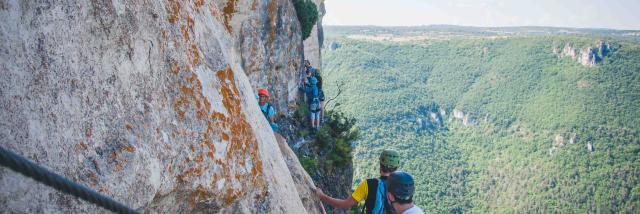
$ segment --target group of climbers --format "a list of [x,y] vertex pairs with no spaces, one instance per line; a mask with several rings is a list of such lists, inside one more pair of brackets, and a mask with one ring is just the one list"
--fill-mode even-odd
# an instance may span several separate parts
[[322,89],[322,77],[318,73],[317,69],[311,66],[310,62],[306,59],[304,62],[306,77],[300,89],[305,93],[307,99],[307,103],[309,107],[310,115],[310,121],[312,129],[318,129],[322,120],[324,116],[324,104],[325,98],[324,93]]
[[[318,129],[324,115],[324,93],[322,90],[322,78],[318,73],[316,68],[312,67],[309,61],[305,59],[304,64],[304,68],[306,76],[302,85],[299,89],[305,93],[309,107],[311,126],[314,129]],[[270,98],[268,90],[264,88],[260,88],[258,91],[258,100],[260,109],[274,131],[278,131],[278,126],[275,121],[275,117],[276,113],[273,107],[270,103]]]
[[[415,189],[413,177],[409,173],[401,171],[397,171],[400,165],[400,156],[398,152],[394,150],[383,150],[379,157],[379,167],[380,177],[376,178],[366,179],[360,183],[350,197],[343,199],[337,199],[326,195],[320,188],[316,188],[316,192],[320,200],[334,207],[344,210],[348,210],[356,204],[364,200],[365,202],[362,212],[379,214],[384,213],[415,214],[423,214],[422,210],[413,204],[413,196]],[[312,67],[308,60],[304,61],[306,77],[300,89],[305,93],[310,112],[311,128],[318,129],[324,113],[324,94],[322,90],[322,79],[315,68]],[[270,96],[267,89],[262,88],[258,90],[258,102],[260,109],[274,131],[278,131],[278,127],[275,121],[276,112],[270,102]]]
[[[302,85],[299,89],[305,93],[308,106],[309,106],[311,127],[314,129],[318,129],[324,116],[324,103],[325,99],[323,90],[322,89],[322,78],[318,73],[316,68],[312,67],[309,61],[305,59],[304,66],[306,76]],[[270,98],[268,90],[264,88],[260,88],[258,91],[258,100],[260,109],[271,126],[274,131],[278,131],[278,126],[275,122],[275,111],[273,107],[269,102]]]
[[380,177],[365,180],[360,183],[350,197],[343,199],[337,199],[326,195],[320,188],[316,188],[316,192],[320,200],[332,206],[346,211],[356,204],[364,200],[365,202],[362,213],[373,214],[387,213],[410,214],[422,214],[423,212],[420,208],[413,204],[413,195],[415,191],[415,187],[413,178],[409,173],[401,171],[397,171],[400,165],[400,156],[398,152],[394,150],[383,150],[379,158],[379,167]]

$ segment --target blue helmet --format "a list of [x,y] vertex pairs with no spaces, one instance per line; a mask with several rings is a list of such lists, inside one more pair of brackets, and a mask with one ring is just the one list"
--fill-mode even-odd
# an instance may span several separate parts
[[312,85],[316,85],[318,82],[317,78],[316,77],[312,77],[310,78],[310,82]]
[[385,183],[385,187],[387,191],[393,194],[397,199],[402,200],[411,200],[415,190],[414,181],[410,174],[402,171],[397,171],[390,174],[387,179]]

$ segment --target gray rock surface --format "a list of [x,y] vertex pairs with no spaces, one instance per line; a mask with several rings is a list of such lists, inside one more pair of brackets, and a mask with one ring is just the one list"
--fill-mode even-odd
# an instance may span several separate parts
[[[0,0],[0,133],[1,145],[71,179],[142,211],[156,213],[306,213],[303,203],[271,130],[256,106],[255,87],[270,87],[274,92],[279,108],[296,99],[296,77],[301,69],[302,51],[299,28],[291,2],[287,0],[145,1],[70,1]],[[5,213],[93,213],[106,211],[37,183],[5,168],[0,168],[0,205]]]
[[313,67],[318,69],[322,69],[321,51],[323,44],[324,34],[322,26],[322,19],[325,13],[324,0],[313,0],[317,6],[319,14],[318,15],[318,23],[313,27],[310,35],[304,42],[304,53],[305,59],[309,60]]

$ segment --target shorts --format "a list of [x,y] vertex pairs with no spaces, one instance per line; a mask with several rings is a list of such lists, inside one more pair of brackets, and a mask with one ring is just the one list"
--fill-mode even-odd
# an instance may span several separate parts
[[317,112],[311,112],[310,115],[310,119],[313,120],[319,120],[320,118],[320,113],[319,111]]

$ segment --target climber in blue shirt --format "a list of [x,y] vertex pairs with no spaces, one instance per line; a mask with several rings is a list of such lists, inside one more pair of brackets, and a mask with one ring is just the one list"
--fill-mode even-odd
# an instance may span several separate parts
[[320,93],[318,87],[317,88],[318,81],[316,77],[310,77],[309,80],[310,86],[306,87],[300,89],[306,93],[307,100],[307,104],[309,105],[311,123],[311,127],[315,129],[319,129],[320,119],[320,112],[321,108],[320,97]]
[[278,131],[278,126],[275,122],[275,115],[276,113],[273,107],[269,102],[270,97],[267,89],[261,88],[262,89],[258,89],[259,103],[258,102],[261,111],[269,123],[274,132]]

